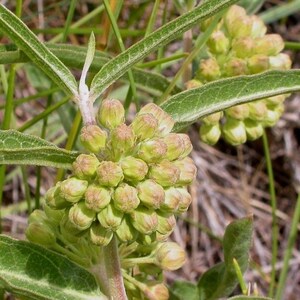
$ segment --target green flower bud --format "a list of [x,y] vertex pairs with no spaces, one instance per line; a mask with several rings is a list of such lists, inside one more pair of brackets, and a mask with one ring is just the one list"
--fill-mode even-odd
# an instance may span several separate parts
[[116,231],[117,236],[120,241],[125,243],[134,241],[137,237],[137,232],[133,227],[131,224],[129,219],[125,217],[124,217],[120,225]]
[[266,116],[262,122],[262,125],[266,127],[271,127],[275,125],[281,116],[284,109],[283,105],[279,105],[273,108],[270,107],[267,111],[267,115]]
[[254,50],[256,54],[262,54],[270,56],[272,55],[276,55],[283,50],[284,46],[284,43],[282,37],[278,34],[268,34],[264,36],[255,40],[255,46]]
[[254,15],[250,16],[250,17],[252,21],[252,25],[251,36],[253,38],[258,38],[262,37],[266,34],[267,30],[267,28],[264,23],[258,16]]
[[184,249],[181,248],[177,243],[171,242],[165,242],[158,246],[155,254],[157,266],[158,264],[163,270],[172,271],[176,270],[182,267],[186,260],[186,255]]
[[55,226],[59,225],[60,222],[63,217],[64,213],[64,210],[59,210],[51,208],[49,205],[45,204],[43,208],[44,208],[44,211],[48,219],[51,220],[51,224],[52,222]]
[[85,230],[89,228],[94,220],[95,220],[96,213],[93,211],[87,208],[84,202],[83,201],[78,203],[77,203],[70,208],[69,213],[69,218],[72,224],[79,230]]
[[88,125],[83,127],[81,131],[80,138],[82,145],[89,151],[93,153],[98,153],[103,149],[105,148],[107,136],[107,133],[101,129],[101,128],[96,125]]
[[240,104],[226,109],[226,116],[228,116],[235,119],[239,120],[243,120],[247,118],[249,115],[249,108],[248,104]]
[[179,159],[181,159],[185,157],[190,154],[193,148],[191,141],[188,135],[186,134],[176,134],[180,136],[183,141],[184,145],[184,150],[180,156]]
[[144,292],[145,296],[150,299],[168,300],[169,298],[169,292],[167,287],[162,283],[155,282],[149,283],[148,281],[147,285],[147,289]]
[[185,83],[185,87],[187,90],[199,87],[200,87],[204,84],[202,82],[196,79],[191,79],[193,80],[190,80]]
[[150,168],[148,176],[149,176],[149,178],[154,180],[159,184],[164,187],[173,186],[178,180],[180,176],[180,172],[179,168],[172,163],[167,160],[163,160],[163,161],[157,164],[153,164]]
[[120,157],[131,151],[135,144],[135,136],[133,131],[131,127],[130,127],[125,124],[120,124],[115,128],[111,131],[110,140],[111,151],[113,156],[115,160],[119,160]]
[[115,187],[124,179],[124,175],[123,174],[122,169],[117,163],[109,161],[102,161],[98,167],[97,170],[97,179],[100,185],[106,186]]
[[285,101],[286,97],[287,97],[286,94],[281,94],[283,95],[272,96],[274,97],[265,98],[264,101],[267,105],[267,106],[271,105],[269,106],[275,106],[281,104]]
[[109,204],[111,200],[111,192],[108,188],[102,187],[96,184],[92,184],[90,185],[89,185],[85,193],[85,203],[86,207],[96,212],[99,212]]
[[113,231],[107,229],[103,227],[98,223],[93,223],[90,229],[90,238],[93,244],[97,245],[98,246],[106,246],[109,244],[113,237]]
[[148,163],[153,163],[161,161],[166,156],[167,150],[167,146],[163,140],[161,139],[155,138],[157,139],[148,140],[141,143],[140,143],[137,155],[139,158]]
[[199,68],[199,70],[197,73],[197,77],[200,79],[204,79],[207,81],[212,81],[218,79],[221,75],[220,68],[218,63],[215,58],[207,58],[209,59],[205,59],[201,60]]
[[259,123],[250,119],[246,119],[245,121],[244,119],[244,123],[247,135],[247,139],[251,141],[255,140],[262,136],[263,134],[263,126]]
[[67,201],[73,203],[78,202],[83,196],[88,186],[88,181],[75,178],[76,177],[72,177],[62,181],[59,188],[57,191],[58,195]]
[[60,222],[59,227],[61,233],[64,238],[71,243],[77,243],[79,238],[86,233],[85,232],[79,229],[70,221],[69,216],[69,211],[65,211],[65,212]]
[[225,35],[221,30],[217,30],[219,31],[214,31],[207,42],[207,44],[209,48],[212,53],[221,54],[223,54],[227,52],[229,48],[229,41]]
[[96,170],[98,166],[100,163],[97,158],[97,157],[93,155],[81,154],[76,158],[76,159],[72,166],[73,170],[75,176],[80,179],[84,179],[88,180],[93,178],[96,174]]
[[129,181],[139,181],[143,180],[148,172],[148,166],[143,160],[129,156],[128,156],[123,159],[122,159],[120,163],[125,179]]
[[117,230],[121,223],[123,217],[123,213],[115,208],[111,203],[100,212],[97,215],[97,217],[100,223],[103,227],[114,231]]
[[137,136],[138,140],[143,140],[153,138],[156,133],[158,129],[158,120],[150,113],[147,113],[143,114],[138,114],[135,118],[131,124],[131,126],[135,135]]
[[28,224],[35,223],[47,223],[49,225],[48,219],[47,216],[44,211],[43,211],[39,209],[35,209],[29,216],[28,220]]
[[221,111],[219,112],[214,113],[202,118],[201,121],[205,124],[210,125],[214,125],[218,124],[220,120],[223,116],[223,112]]
[[289,70],[291,67],[291,63],[292,63],[290,58],[287,54],[283,53],[281,53],[276,56],[270,56],[269,59],[270,69],[275,70]]
[[185,143],[181,135],[173,133],[170,133],[163,138],[164,143],[167,145],[167,152],[165,158],[166,158],[171,161],[178,159],[185,149]]
[[169,214],[162,212],[158,212],[157,214],[158,220],[158,224],[157,231],[162,234],[165,235],[170,235],[174,230],[176,226],[176,220],[174,215],[173,214]]
[[267,113],[267,108],[266,104],[262,101],[256,101],[254,102],[248,103],[249,111],[249,118],[255,121],[261,121],[266,117]]
[[50,188],[46,193],[45,196],[46,204],[50,207],[54,209],[62,209],[67,207],[70,206],[70,202],[67,201],[59,195],[60,188],[59,190],[59,188],[61,184],[61,182],[58,182],[55,186]]
[[183,213],[187,211],[192,201],[192,197],[191,196],[187,190],[186,188],[177,188],[177,191],[181,194],[181,198],[178,206],[177,213]]
[[195,178],[196,177],[197,169],[193,161],[190,157],[185,157],[184,159],[178,160],[174,162],[174,165],[177,166],[180,171],[180,175],[178,181],[177,179],[176,185],[182,186],[183,185],[187,185],[191,183]]
[[148,235],[156,231],[158,225],[158,221],[157,214],[153,211],[143,207],[138,207],[137,209],[133,211],[130,215],[132,224],[136,230],[143,234]]
[[212,125],[202,124],[199,131],[199,135],[201,140],[205,143],[211,145],[215,145],[218,141],[220,139],[221,133],[220,125],[218,124]]
[[142,182],[141,182],[137,185],[138,195],[139,198],[144,205],[150,208],[157,209],[160,207],[160,206],[164,201],[165,194],[164,190],[161,185],[157,184],[154,180],[149,179]]
[[248,68],[252,75],[253,74],[260,73],[269,69],[270,65],[268,56],[262,54],[258,54],[253,56],[248,59]]
[[238,58],[246,58],[251,57],[254,53],[254,48],[255,44],[254,40],[250,37],[243,37],[233,41],[232,47],[235,53]]
[[122,104],[119,100],[111,99],[106,99],[104,100],[103,100],[98,111],[98,121],[102,126],[111,130],[112,129],[125,122],[125,112],[124,108]]
[[172,213],[176,212],[180,203],[182,199],[182,196],[180,192],[177,188],[173,187],[171,187],[165,190],[165,200],[163,204],[162,204],[160,208],[163,212]]
[[[137,239],[137,243],[141,245],[146,246],[147,249],[149,249],[153,248],[154,244],[155,246],[157,242],[157,232],[155,231],[150,234],[146,235],[146,234],[139,233]],[[141,251],[142,253],[144,252],[142,251]]]
[[113,195],[114,204],[115,208],[125,213],[129,213],[133,211],[133,210],[137,208],[140,202],[138,195],[137,189],[127,184],[123,183],[116,188]]
[[245,60],[238,58],[232,58],[226,63],[225,68],[225,74],[228,78],[229,77],[247,74],[247,64]]
[[228,119],[225,124],[224,124],[222,129],[223,135],[226,141],[230,144],[234,146],[242,144],[246,142],[247,138],[245,127],[242,121],[240,121],[233,119]]
[[238,16],[228,22],[225,23],[226,25],[227,30],[231,37],[236,38],[250,36],[252,31],[253,23],[252,19],[248,16],[244,15],[245,16]]
[[49,247],[53,246],[56,242],[56,237],[54,233],[48,225],[44,222],[32,222],[34,223],[30,223],[25,232],[27,239],[31,242],[42,245],[48,247]]
[[224,17],[225,26],[226,26],[236,19],[238,18],[245,17],[246,15],[246,11],[243,7],[236,5],[232,5],[228,10],[225,16]]

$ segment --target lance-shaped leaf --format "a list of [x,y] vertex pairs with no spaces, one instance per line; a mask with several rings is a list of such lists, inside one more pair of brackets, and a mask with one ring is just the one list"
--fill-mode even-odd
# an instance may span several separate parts
[[78,98],[78,92],[77,83],[74,77],[68,68],[42,43],[38,39],[22,21],[0,3],[0,30],[8,36],[19,48],[23,50],[30,59],[40,68],[59,86],[64,90],[67,95],[72,95],[74,100]]
[[188,90],[171,97],[165,102],[161,106],[164,110],[172,116],[177,123],[174,130],[178,130],[196,121],[200,118],[236,105],[281,94],[295,92],[300,90],[300,70],[291,70],[289,71],[269,71],[258,75],[242,76],[215,81],[204,85],[202,87]]
[[93,275],[65,257],[61,255],[37,245],[23,241],[18,241],[6,236],[0,235],[0,286],[17,296],[28,299],[37,300],[57,300],[61,299],[68,300],[93,300],[97,299],[102,300],[107,299],[100,291]]
[[13,164],[46,166],[60,168],[71,168],[71,164],[79,154],[78,152],[73,152],[62,149],[47,141],[37,137],[26,134],[24,134],[14,130],[0,130],[0,164]]
[[199,300],[210,300],[219,299],[223,297],[227,297],[231,293],[238,283],[237,277],[233,263],[234,257],[237,261],[243,273],[246,270],[248,265],[248,253],[250,248],[253,225],[252,218],[248,217],[233,222],[227,226],[223,239],[224,257],[224,262],[218,264],[203,274],[198,283],[199,295]]
[[136,63],[155,50],[173,40],[183,33],[188,30],[201,21],[206,19],[221,10],[224,9],[237,2],[237,0],[211,0],[206,2],[187,13],[168,23],[129,48],[103,66],[101,70],[95,76],[91,84],[91,100],[93,101],[111,84],[119,78]]

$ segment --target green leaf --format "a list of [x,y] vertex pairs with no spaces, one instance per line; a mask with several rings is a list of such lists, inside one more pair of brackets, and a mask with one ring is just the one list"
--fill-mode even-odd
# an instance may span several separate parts
[[111,84],[119,78],[136,63],[155,50],[173,40],[183,33],[202,21],[213,15],[219,11],[228,7],[238,1],[236,0],[211,0],[199,6],[187,13],[168,23],[129,48],[103,66],[101,70],[96,74],[91,84],[91,100],[93,101]]
[[272,298],[260,296],[245,296],[241,295],[243,296],[237,296],[226,299],[228,300],[273,300]]
[[93,275],[61,255],[37,245],[23,241],[18,241],[6,236],[0,235],[0,285],[13,294],[33,300],[84,300],[107,299],[100,291]]
[[238,282],[233,263],[233,258],[235,258],[238,262],[242,272],[245,272],[248,266],[248,260],[249,256],[248,253],[250,248],[253,225],[252,216],[234,221],[227,226],[223,239],[224,257],[224,262],[218,264],[203,274],[198,283],[198,285],[200,300],[212,300],[227,297],[231,293],[238,283]]
[[175,281],[173,285],[169,288],[170,296],[170,300],[198,300],[199,298],[199,294],[198,287],[194,284],[190,282],[182,281]]
[[281,94],[295,92],[300,90],[300,70],[291,70],[289,71],[270,71],[256,75],[245,76],[241,76],[219,80],[204,85],[200,87],[182,92],[173,96],[161,105],[164,110],[172,116],[177,123],[174,129],[176,131],[196,121],[200,118],[236,105]]
[[71,168],[71,163],[75,160],[79,153],[69,151],[59,148],[55,145],[40,138],[26,134],[24,134],[14,130],[0,130],[0,164],[12,164],[31,165],[46,166],[60,168]]
[[71,95],[75,98],[78,98],[78,92],[77,83],[74,77],[68,68],[42,43],[38,39],[22,21],[1,4],[0,7],[0,30],[8,36],[11,40],[15,42],[18,47],[23,50],[30,59],[54,81],[59,86],[64,90],[66,94]]

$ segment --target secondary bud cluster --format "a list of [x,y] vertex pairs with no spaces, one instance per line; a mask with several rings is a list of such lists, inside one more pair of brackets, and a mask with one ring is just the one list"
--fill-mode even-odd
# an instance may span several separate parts
[[[208,58],[201,60],[197,74],[195,79],[187,83],[187,88],[191,88],[198,87],[208,82],[223,78],[241,75],[247,75],[260,73],[267,70],[286,70],[291,68],[291,62],[289,56],[281,52],[284,47],[284,43],[280,35],[276,34],[266,34],[267,28],[261,19],[256,16],[248,16],[244,8],[234,5],[228,11],[219,23],[207,43],[207,50]],[[232,107],[224,111],[203,118],[200,129],[200,137],[204,142],[212,145],[216,143],[221,136],[228,142],[233,145],[241,144],[249,140],[254,140],[260,137],[263,133],[263,128],[274,126],[280,117],[284,110],[283,103],[287,95],[279,95],[250,103]],[[209,20],[202,24],[202,29],[205,30],[210,22]]]

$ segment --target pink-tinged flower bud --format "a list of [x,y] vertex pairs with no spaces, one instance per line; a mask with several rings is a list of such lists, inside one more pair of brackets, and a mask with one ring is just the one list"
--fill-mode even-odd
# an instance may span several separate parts
[[113,231],[107,229],[103,227],[98,223],[93,223],[93,224],[90,229],[90,238],[93,244],[97,245],[98,246],[106,246],[109,244],[113,237]]
[[282,37],[278,34],[268,34],[264,36],[255,40],[255,47],[254,49],[256,54],[262,54],[270,56],[279,54],[283,49],[284,47],[284,43]]
[[159,184],[164,187],[173,186],[178,180],[180,176],[180,172],[179,168],[172,163],[167,160],[163,160],[163,161],[157,164],[153,164],[150,168],[148,176],[149,176],[149,178],[154,180]]
[[103,227],[114,231],[117,230],[120,225],[123,218],[123,212],[120,211],[115,208],[111,202],[107,207],[105,207],[102,211],[97,214],[97,217],[100,223]]
[[224,112],[227,114],[225,115],[238,120],[243,120],[247,118],[248,118],[249,114],[249,109],[248,104],[241,104],[229,108]]
[[158,220],[158,224],[157,231],[162,234],[165,235],[170,235],[174,230],[176,226],[176,220],[174,215],[172,214],[162,212],[158,212],[157,214]]
[[142,114],[138,114],[135,118],[131,124],[134,133],[140,141],[143,140],[153,138],[156,133],[158,129],[158,120],[150,113],[146,113]]
[[98,167],[97,170],[97,179],[100,185],[112,187],[116,187],[124,178],[123,174],[122,169],[117,163],[109,161],[102,161]]
[[191,141],[188,135],[186,134],[178,134],[182,139],[184,143],[184,150],[182,154],[180,155],[179,159],[181,159],[185,157],[190,154],[193,148]]
[[164,190],[161,185],[157,184],[154,180],[148,179],[142,182],[141,182],[137,185],[138,195],[139,198],[144,205],[150,208],[157,209],[161,206],[160,205],[164,202],[165,193]]
[[119,100],[111,99],[106,99],[104,100],[103,100],[98,111],[98,122],[104,127],[111,130],[112,129],[125,122],[125,112],[124,108],[122,104]]
[[124,217],[120,225],[116,231],[117,236],[120,241],[124,243],[130,242],[134,241],[137,237],[138,233],[131,224],[129,219],[125,217]]
[[248,68],[252,75],[253,74],[260,73],[269,69],[270,65],[269,61],[269,57],[266,55],[260,54],[252,56],[248,60]]
[[202,124],[199,131],[199,135],[201,140],[205,143],[210,145],[214,145],[219,141],[221,134],[220,124],[210,125],[206,124]]
[[150,299],[164,300],[168,300],[169,298],[169,292],[167,287],[162,283],[154,282],[150,282],[152,283],[147,282],[147,288],[144,292],[145,296]]
[[[52,224],[56,226],[59,225],[60,222],[63,217],[64,213],[64,210],[60,210],[51,208],[49,205],[45,204],[43,207],[45,214],[47,217],[49,221],[50,219]],[[31,213],[30,217],[32,215]]]
[[143,180],[148,172],[148,166],[143,160],[130,156],[126,157],[120,161],[121,168],[122,168],[125,179],[129,181],[139,181]]
[[77,203],[70,208],[69,214],[69,218],[71,222],[78,230],[85,230],[89,228],[94,220],[95,220],[96,213],[93,211],[87,208],[84,202],[83,201],[78,203]]
[[203,83],[200,81],[196,79],[191,79],[193,80],[190,80],[185,83],[185,87],[187,90],[200,87],[203,86]]
[[227,52],[229,48],[229,41],[228,39],[223,32],[224,31],[219,30],[218,31],[214,31],[210,37],[207,42],[207,44],[211,52],[217,54],[223,54]]
[[182,267],[186,260],[186,255],[184,249],[181,248],[177,243],[171,242],[166,242],[159,245],[158,245],[155,256],[157,265],[159,265],[163,270],[172,271],[176,270]]
[[223,116],[224,115],[222,111],[214,113],[202,118],[201,121],[205,124],[210,125],[214,125],[218,124],[221,119]]
[[56,242],[56,237],[54,233],[47,223],[43,222],[32,222],[34,223],[30,223],[25,232],[25,234],[28,240],[33,243],[39,244],[44,246],[49,247],[53,246]]
[[83,196],[88,186],[88,181],[75,178],[76,177],[72,177],[67,179],[62,182],[61,183],[57,191],[59,196],[66,200],[67,201],[73,203],[78,202]]
[[195,178],[197,173],[197,169],[195,165],[193,160],[189,157],[185,157],[184,159],[174,161],[174,165],[178,167],[180,171],[180,175],[178,181],[177,179],[176,185],[180,186],[187,185],[191,183],[192,183]]
[[234,38],[237,38],[249,36],[251,35],[253,23],[252,19],[248,16],[240,16],[229,22],[226,22],[226,27],[230,36]]
[[247,139],[251,141],[255,140],[262,136],[263,134],[263,128],[262,124],[256,121],[254,121],[250,119],[246,119],[245,121],[244,119],[244,123],[247,135]]
[[254,50],[255,42],[251,37],[244,37],[234,40],[232,46],[233,50],[238,58],[246,58],[250,57],[254,54]]
[[59,182],[53,187],[52,187],[46,192],[45,196],[46,204],[50,206],[51,208],[56,209],[63,209],[69,206],[70,206],[70,202],[66,201],[64,198],[59,195],[61,182]]
[[96,212],[99,212],[109,204],[111,200],[111,191],[108,189],[104,187],[100,186],[96,184],[93,184],[89,185],[85,193],[85,205],[90,209]]
[[169,213],[175,213],[177,210],[179,206],[179,204],[182,200],[182,196],[180,192],[177,188],[173,187],[171,187],[165,190],[165,199],[164,203],[160,206],[161,211]]
[[222,128],[223,136],[228,143],[234,146],[242,144],[246,142],[247,138],[245,127],[242,121],[240,121],[233,119],[228,119]]
[[82,145],[89,151],[93,153],[98,153],[103,149],[105,148],[107,136],[107,133],[101,129],[101,128],[96,125],[88,125],[83,127],[81,131],[80,138]]
[[153,163],[161,161],[166,156],[167,150],[167,146],[163,140],[161,139],[155,138],[157,139],[153,139],[145,141],[141,143],[140,143],[137,155],[139,158],[148,163]]
[[114,203],[115,208],[125,213],[129,213],[136,209],[138,206],[140,202],[138,195],[137,189],[125,183],[121,183],[115,190],[112,197],[113,197]]
[[197,76],[201,81],[201,79],[205,79],[207,81],[212,81],[217,79],[220,78],[221,74],[220,68],[218,63],[215,58],[209,58],[201,60],[199,68],[199,71],[197,72]]
[[185,149],[184,140],[183,140],[181,135],[173,133],[170,133],[163,138],[164,143],[167,145],[167,152],[165,157],[169,160],[172,161],[179,158],[182,153],[183,153]]
[[192,201],[192,198],[190,194],[187,190],[186,188],[177,188],[177,191],[181,194],[181,198],[178,206],[177,213],[181,214],[187,211]]
[[286,54],[285,53],[281,53],[276,56],[273,56],[269,57],[269,59],[270,69],[275,70],[289,70],[291,67],[292,62],[291,61],[290,57]]
[[249,118],[255,121],[261,121],[265,118],[267,114],[267,109],[268,111],[266,104],[262,101],[257,101],[249,103],[248,102],[249,112]]
[[72,166],[73,172],[76,177],[80,179],[84,179],[89,180],[94,178],[96,174],[96,170],[98,166],[100,163],[96,156],[93,155],[81,154],[76,158]]
[[139,207],[130,214],[131,219],[131,223],[136,230],[143,234],[148,235],[156,231],[158,224],[157,214],[153,211],[143,207]]
[[225,74],[228,78],[229,77],[247,74],[247,64],[245,60],[238,58],[232,58],[226,63],[225,68]]
[[262,37],[266,34],[267,30],[267,28],[264,23],[258,16],[254,15],[250,16],[250,17],[252,21],[252,25],[251,36],[253,38],[258,38]]
[[245,17],[246,17],[246,11],[243,7],[236,5],[234,5],[229,8],[224,17],[225,26],[233,21],[238,18]]
[[125,124],[120,124],[115,128],[111,131],[110,140],[110,150],[112,153],[112,155],[115,160],[119,160],[122,155],[126,155],[127,153],[131,151],[135,144],[135,139],[136,139],[133,131],[131,127],[130,127]]

